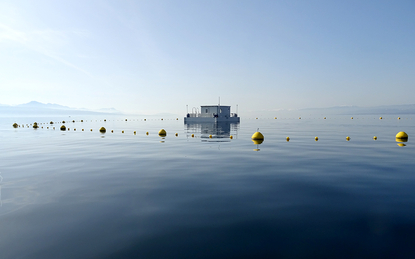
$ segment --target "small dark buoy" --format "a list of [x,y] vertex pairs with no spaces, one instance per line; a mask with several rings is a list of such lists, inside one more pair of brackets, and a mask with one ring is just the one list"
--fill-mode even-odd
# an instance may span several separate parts
[[105,127],[102,127],[98,130],[102,133],[105,133],[106,131]]
[[16,124],[15,122],[12,126],[15,128],[19,127],[18,126],[17,122]]
[[63,124],[60,128],[60,130],[65,131],[66,130],[66,126],[64,125]]

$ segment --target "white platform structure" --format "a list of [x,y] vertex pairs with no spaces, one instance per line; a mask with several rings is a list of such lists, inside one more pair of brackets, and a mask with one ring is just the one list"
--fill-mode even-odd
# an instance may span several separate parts
[[231,113],[230,110],[231,106],[215,105],[205,105],[207,106],[201,106],[200,112],[197,108],[192,108],[192,113],[187,113],[186,117],[184,117],[184,123],[199,123],[212,122],[210,123],[225,122],[236,123],[240,122],[240,118],[238,117],[236,113]]

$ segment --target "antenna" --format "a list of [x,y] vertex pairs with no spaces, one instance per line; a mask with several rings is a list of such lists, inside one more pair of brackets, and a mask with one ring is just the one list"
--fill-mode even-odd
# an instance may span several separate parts
[[186,105],[186,114],[188,114],[188,105]]
[[219,105],[217,113],[219,117],[220,109],[220,95],[219,97],[219,102],[218,107]]

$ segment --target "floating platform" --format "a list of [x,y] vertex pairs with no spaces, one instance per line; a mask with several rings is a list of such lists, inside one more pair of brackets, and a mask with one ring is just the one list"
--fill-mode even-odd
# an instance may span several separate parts
[[240,122],[240,117],[235,113],[231,113],[230,110],[231,106],[212,105],[201,106],[200,111],[194,108],[192,113],[187,113],[186,117],[184,117],[184,123],[210,123],[225,122],[236,123]]

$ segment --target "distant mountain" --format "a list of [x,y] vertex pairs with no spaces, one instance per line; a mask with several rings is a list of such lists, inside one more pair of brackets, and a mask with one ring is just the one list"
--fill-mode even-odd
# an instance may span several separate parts
[[31,101],[31,102],[24,104],[17,105],[14,107],[21,107],[34,108],[38,108],[55,109],[63,109],[65,110],[74,109],[67,106],[64,106],[56,104],[50,104],[52,103],[45,104],[35,101]]
[[32,102],[12,106],[10,105],[0,105],[0,110],[1,114],[6,115],[17,115],[21,114],[30,115],[75,115],[88,114],[86,113],[93,114],[122,114],[124,113],[113,108],[105,108],[97,110],[82,109],[74,108],[69,107],[57,104],[48,103],[46,104],[35,101],[30,101]]

